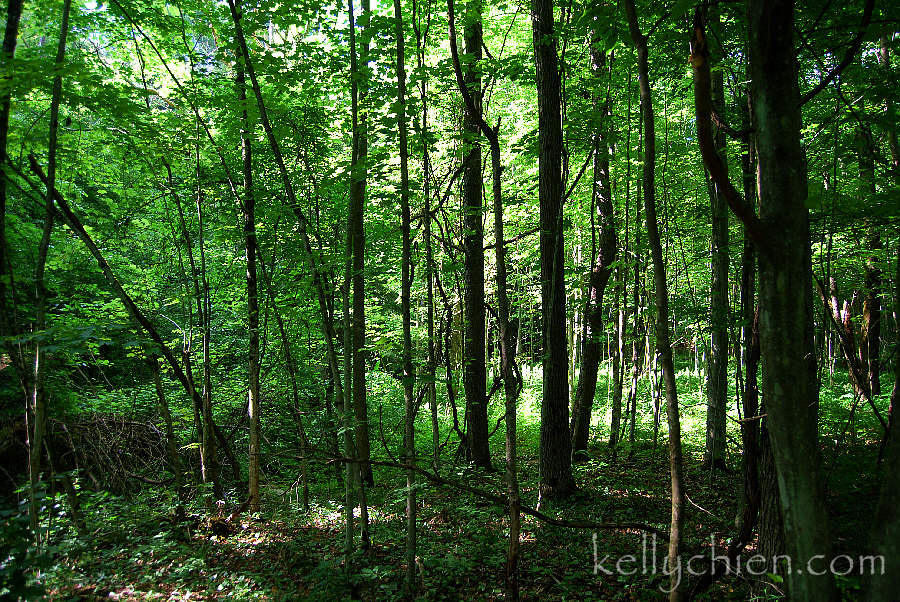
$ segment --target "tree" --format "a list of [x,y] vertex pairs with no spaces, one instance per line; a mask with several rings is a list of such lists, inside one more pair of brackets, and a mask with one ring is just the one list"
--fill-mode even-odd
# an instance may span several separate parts
[[[50,110],[50,124],[44,222],[34,276],[36,317],[34,326],[36,334],[42,335],[47,328],[46,315],[47,290],[45,284],[45,272],[55,218],[53,203],[53,192],[55,188],[57,165],[57,146],[59,122],[59,110],[62,93],[62,69],[65,56],[71,6],[71,0],[64,0],[60,31],[55,64],[57,72],[53,80]],[[37,497],[37,485],[41,478],[41,459],[44,453],[44,438],[47,420],[47,392],[45,386],[47,356],[44,345],[39,340],[35,344],[33,367],[30,411],[33,423],[29,437],[30,513],[32,531],[37,534],[39,503]]]
[[462,132],[464,153],[462,179],[462,189],[464,288],[463,378],[466,400],[466,433],[469,455],[477,467],[491,468],[488,437],[485,351],[486,347],[485,334],[484,237],[483,229],[482,164],[479,127],[473,111],[482,111],[480,61],[482,57],[482,0],[470,0],[466,5],[464,37],[466,54],[470,57],[465,70],[465,82],[473,102],[473,109],[464,106]]
[[[707,400],[706,445],[703,462],[712,470],[725,468],[727,383],[729,302],[728,293],[729,255],[728,250],[728,209],[723,192],[718,189],[715,181],[710,181],[709,188],[712,222],[711,252],[712,258],[710,308],[710,352],[707,376]],[[711,69],[711,97],[714,110],[721,120],[725,120],[723,69]],[[721,127],[717,127],[714,136],[715,147],[727,175],[726,136]],[[708,9],[708,20],[711,30],[719,29],[719,6],[711,5]],[[721,61],[721,49],[715,48],[716,61]]]
[[401,179],[400,194],[402,243],[401,308],[403,327],[403,379],[404,401],[404,448],[405,462],[411,465],[407,471],[406,530],[406,595],[414,598],[416,587],[416,504],[415,473],[411,466],[415,461],[415,375],[412,362],[411,312],[411,289],[412,285],[411,258],[409,182],[407,128],[406,113],[406,73],[402,7],[400,0],[394,0],[395,37],[396,41],[397,111]]
[[[592,223],[596,220],[599,241],[588,280],[588,291],[584,312],[586,319],[586,329],[582,340],[581,367],[573,405],[572,432],[573,437],[572,450],[575,458],[586,458],[590,419],[596,388],[603,333],[603,297],[612,272],[612,265],[617,255],[617,237],[610,179],[609,106],[609,91],[604,97],[599,87],[599,82],[606,68],[607,58],[605,52],[598,47],[600,34],[599,28],[591,29],[590,42],[591,71],[597,85],[592,102],[599,115],[597,130],[594,136],[593,149]],[[615,424],[612,430],[618,432],[618,422],[614,419]]]
[[[248,119],[245,69],[239,64],[237,68],[236,82],[238,98],[241,108],[241,126],[240,131],[243,181],[243,201],[240,208],[242,213],[246,254],[246,271],[248,338],[248,411],[250,419],[249,454],[248,469],[250,505],[251,512],[258,512],[260,507],[259,475],[260,463],[260,409],[259,405],[260,387],[259,310],[257,288],[257,271],[256,267],[257,251],[255,207],[255,197],[253,187],[252,136],[252,125]],[[236,7],[240,11],[240,0],[236,1]]]
[[[347,222],[347,241],[346,270],[349,275],[349,284],[345,294],[351,297],[351,321],[343,326],[350,329],[350,348],[344,351],[351,354],[349,385],[349,394],[352,398],[354,414],[356,448],[361,460],[368,461],[370,457],[368,410],[366,399],[366,370],[364,350],[366,329],[365,314],[365,236],[364,219],[368,166],[368,109],[366,104],[368,92],[370,0],[362,0],[360,17],[357,24],[362,31],[357,36],[353,27],[358,46],[354,44],[351,49],[351,93],[354,97],[352,145],[350,200]],[[370,463],[365,463],[360,467],[366,485],[372,485],[374,480]],[[354,10],[351,1],[350,11]]]
[[[669,534],[668,555],[669,566],[680,561],[680,554],[685,496],[683,489],[683,465],[681,443],[680,417],[669,327],[668,288],[656,213],[655,182],[656,143],[654,117],[649,76],[648,53],[648,38],[641,32],[637,17],[634,0],[626,0],[625,9],[631,37],[637,52],[642,119],[645,135],[643,165],[643,187],[647,234],[653,263],[656,313],[655,325],[656,333],[656,349],[662,369],[665,387],[671,485],[671,518]],[[670,577],[669,600],[676,601],[682,598],[680,578],[673,572]]]
[[[798,367],[805,366],[809,352],[805,330],[811,319],[803,290],[810,289],[809,268],[808,212],[804,204],[807,192],[803,150],[800,141],[800,97],[793,40],[794,7],[792,2],[774,2],[770,0],[752,0],[748,3],[753,112],[757,120],[758,141],[760,225],[767,238],[759,257],[760,339],[762,358],[762,388],[769,420],[769,428],[777,471],[787,550],[793,562],[802,567],[818,554],[830,559],[831,542],[827,519],[821,503],[816,434],[810,414],[811,391],[808,380],[798,376]],[[833,575],[793,571],[788,576],[792,597],[801,600],[832,600],[838,598]]]
[[510,306],[508,289],[502,182],[503,167],[501,161],[500,132],[500,121],[492,129],[485,120],[482,108],[478,106],[466,83],[459,57],[455,24],[454,0],[448,0],[448,15],[451,56],[458,87],[467,111],[471,114],[479,130],[489,142],[491,158],[497,301],[497,324],[499,335],[500,374],[504,384],[505,406],[505,455],[509,521],[509,540],[505,573],[505,587],[508,598],[516,601],[519,595],[518,568],[520,549],[520,508],[521,504],[517,470],[517,434],[516,421],[517,403],[522,387],[522,380],[516,364],[516,343],[518,324],[510,320]]
[[571,441],[568,428],[568,353],[566,337],[566,325],[561,163],[562,157],[562,136],[560,106],[560,82],[552,0],[532,0],[532,27],[538,103],[539,139],[540,264],[541,270],[543,398],[541,404],[540,459],[540,499],[564,498],[575,490],[571,467]]
[[[7,3],[7,17],[2,46],[2,65],[3,91],[0,95],[0,160],[4,165],[8,160],[7,149],[12,90],[12,66],[18,39],[18,33],[23,4],[23,0],[13,0]],[[14,325],[10,302],[7,296],[9,284],[6,282],[13,276],[7,255],[6,223],[7,215],[7,180],[4,176],[0,181],[0,301],[4,307],[0,311],[0,337],[9,335]],[[16,359],[17,371],[22,375],[24,366]],[[10,349],[10,358],[16,358],[17,354]]]

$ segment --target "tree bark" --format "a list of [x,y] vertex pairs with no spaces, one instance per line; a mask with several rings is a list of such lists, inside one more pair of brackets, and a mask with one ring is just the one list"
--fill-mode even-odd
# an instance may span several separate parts
[[[369,20],[371,15],[369,0],[362,0],[360,18],[355,21],[354,34],[357,44],[351,48],[351,84],[353,128],[353,144],[351,166],[350,201],[347,225],[347,266],[350,272],[352,285],[350,330],[351,334],[351,387],[347,393],[352,399],[354,419],[355,445],[361,460],[368,460],[370,456],[368,417],[366,393],[365,336],[365,242],[364,213],[366,195],[368,164],[368,112],[366,106],[368,91]],[[367,486],[374,483],[371,465],[364,462],[359,468]]]
[[466,402],[466,427],[469,457],[478,467],[491,468],[488,440],[486,369],[484,254],[481,135],[474,110],[480,114],[482,103],[481,77],[479,62],[482,57],[482,0],[469,0],[466,5],[464,34],[465,50],[470,59],[464,70],[464,82],[473,104],[471,109],[465,105],[462,126],[464,161],[462,176],[462,205],[464,236],[463,244],[464,274],[464,311],[463,380]]
[[590,421],[596,389],[603,334],[603,297],[612,272],[612,265],[617,255],[617,236],[610,180],[609,95],[603,96],[599,89],[599,81],[606,69],[607,55],[596,45],[600,33],[598,27],[591,30],[591,69],[595,84],[593,105],[600,117],[594,137],[592,205],[595,215],[591,216],[599,231],[599,242],[589,277],[588,293],[584,311],[586,327],[582,341],[581,366],[573,403],[572,434],[572,446],[573,460],[586,460]]
[[[882,481],[880,495],[873,522],[869,545],[869,552],[884,557],[884,571],[880,575],[873,572],[865,575],[863,581],[863,599],[874,601],[887,601],[895,599],[900,588],[900,508],[897,503],[900,493],[900,430],[894,411],[900,390],[900,339],[895,344],[894,361],[894,373],[895,379],[891,397],[888,420],[890,427],[883,444],[885,461],[882,467]],[[896,257],[896,267],[894,285],[894,315],[896,330],[900,338],[900,245]]]
[[[342,300],[343,309],[344,389],[347,393],[342,404],[338,408],[341,413],[344,450],[359,460],[361,456],[359,437],[364,432],[368,447],[368,435],[363,346],[365,339],[364,305],[363,250],[357,248],[358,243],[364,247],[363,211],[365,199],[367,144],[366,115],[360,108],[360,102],[365,92],[360,90],[361,76],[359,66],[360,59],[367,55],[367,44],[359,43],[359,55],[357,55],[357,24],[353,0],[348,0],[350,33],[351,109],[353,137],[350,179],[351,197],[348,217],[346,259]],[[358,499],[360,509],[360,532],[362,548],[368,548],[368,511],[364,500],[364,480],[371,475],[371,465],[357,462],[346,465],[345,484],[345,562],[349,568],[353,545],[353,510]],[[368,19],[368,1],[363,7],[363,18]],[[364,69],[368,64],[363,60]]]
[[543,378],[539,453],[540,499],[564,498],[576,490],[571,468],[571,441],[568,425],[569,420],[568,353],[566,335],[562,185],[561,165],[562,159],[561,91],[552,0],[532,0],[532,24],[536,74],[539,130],[539,179],[541,291],[543,316],[542,329],[542,358]]
[[818,475],[818,450],[814,421],[809,408],[815,402],[808,378],[798,378],[798,369],[808,365],[807,327],[812,320],[805,290],[810,287],[807,196],[805,162],[800,136],[801,121],[796,58],[793,41],[794,8],[791,0],[750,0],[748,8],[753,109],[758,125],[758,141],[760,220],[771,244],[760,252],[760,335],[763,375],[762,381],[779,487],[787,552],[795,566],[804,569],[787,574],[791,597],[798,600],[835,600],[839,598],[832,573],[805,570],[813,557],[830,559],[831,543]]
[[898,245],[896,261],[894,301],[894,307],[893,311],[894,315],[895,331],[897,334],[897,340],[895,341],[894,362],[894,373],[895,379],[891,394],[888,415],[888,421],[891,426],[896,419],[895,412],[897,402],[900,397],[900,245]]
[[[402,246],[401,265],[401,301],[403,352],[404,428],[404,448],[405,462],[411,466],[415,461],[415,375],[412,362],[411,314],[410,304],[412,283],[411,272],[410,209],[407,129],[406,114],[406,77],[403,23],[401,0],[394,0],[395,35],[396,41],[397,105],[398,133],[401,183],[400,192]],[[415,473],[410,467],[407,471],[406,528],[406,595],[413,599],[416,589],[416,506]]]
[[[255,215],[255,196],[253,188],[252,149],[251,137],[253,125],[248,119],[245,73],[239,62],[236,78],[238,97],[241,108],[240,121],[240,132],[242,156],[243,192],[242,212],[246,257],[246,278],[248,334],[248,411],[250,422],[248,460],[248,468],[250,511],[256,513],[260,508],[259,471],[260,467],[260,367],[259,316],[257,277],[257,245]],[[239,9],[241,0],[236,1]]]
[[[7,18],[2,47],[2,67],[0,93],[0,167],[8,161],[7,151],[12,88],[12,63],[15,53],[23,0],[8,0],[7,5]],[[0,177],[0,338],[10,335],[15,323],[11,310],[12,303],[8,296],[7,288],[12,280],[12,272],[7,250],[6,229],[7,177]],[[21,360],[13,350],[10,356],[21,375],[24,375],[24,367]]]
[[[728,317],[729,313],[728,282],[729,257],[728,250],[728,207],[723,193],[712,179],[709,188],[712,222],[711,254],[712,258],[710,308],[710,352],[707,376],[707,398],[706,443],[704,455],[704,465],[711,470],[725,469],[728,342]],[[713,109],[722,120],[725,116],[723,71],[716,68],[711,75],[711,98]],[[722,129],[717,127],[714,136],[715,151],[722,163],[727,178],[726,136]],[[708,17],[711,28],[718,29],[719,21],[719,7],[711,4],[708,9]],[[722,54],[721,49],[716,49],[715,61],[721,60]]]
[[[888,419],[890,426],[884,446],[884,463],[882,467],[882,481],[880,495],[873,522],[869,545],[869,553],[883,556],[884,572],[878,575],[873,571],[865,575],[863,581],[864,600],[887,601],[895,599],[900,588],[900,508],[897,503],[900,493],[900,430],[894,411],[900,388],[900,340],[896,345],[894,360],[894,371],[895,379]],[[894,316],[898,334],[900,331],[900,247],[898,247],[896,265],[894,299]]]
[[[655,128],[649,74],[647,37],[640,30],[633,0],[626,0],[625,8],[632,40],[637,50],[638,72],[645,142],[644,146],[643,177],[644,201],[648,239],[654,268],[655,297],[657,314],[656,319],[657,351],[662,368],[666,398],[671,486],[671,518],[668,551],[669,563],[679,563],[684,504],[680,418],[669,328],[668,292],[664,262],[658,228],[655,197]],[[669,600],[674,602],[682,599],[682,589],[679,576],[674,571],[670,577]]]
[[625,312],[621,291],[623,292],[623,270],[620,266],[615,272],[618,285],[616,289],[616,300],[614,305],[616,309],[615,346],[613,357],[613,374],[612,411],[609,442],[608,443],[612,460],[616,460],[620,441],[624,376],[624,346]]

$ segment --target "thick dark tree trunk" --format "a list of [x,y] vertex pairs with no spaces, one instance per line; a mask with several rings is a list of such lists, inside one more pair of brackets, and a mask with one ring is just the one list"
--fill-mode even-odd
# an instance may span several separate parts
[[[8,0],[7,5],[7,20],[3,39],[1,60],[0,87],[0,166],[8,161],[7,146],[11,105],[11,93],[12,63],[16,50],[19,25],[23,4],[23,0]],[[11,265],[7,255],[6,224],[7,178],[0,176],[0,337],[9,336],[14,326],[14,320],[11,309],[13,305],[8,297],[8,287],[12,279]],[[14,350],[10,350],[10,357],[22,377],[25,371],[21,359]]]
[[606,70],[607,55],[597,46],[598,30],[594,28],[591,32],[591,69],[595,84],[593,104],[599,116],[599,122],[594,137],[592,205],[594,213],[592,223],[598,230],[599,242],[589,277],[588,292],[584,310],[586,327],[582,341],[581,366],[573,403],[572,436],[573,460],[586,459],[590,420],[596,388],[599,364],[603,342],[603,296],[612,272],[611,264],[615,261],[617,252],[617,237],[610,181],[609,96],[600,89],[599,83]]
[[[710,308],[710,351],[707,374],[707,398],[706,443],[703,463],[710,469],[725,469],[728,342],[728,318],[729,314],[728,281],[729,256],[728,249],[728,207],[723,193],[712,179],[709,188],[712,222],[711,254],[712,258]],[[724,119],[724,90],[722,69],[714,69],[711,75],[711,99],[713,108],[720,117]],[[721,128],[716,128],[714,137],[715,151],[720,158],[727,174],[726,137]],[[720,8],[713,4],[709,9],[709,23],[713,29],[718,29]],[[722,59],[721,49],[714,49],[713,56],[716,62]]]
[[[464,165],[462,175],[462,205],[464,236],[463,248],[464,258],[464,310],[463,379],[466,401],[466,427],[469,457],[478,467],[491,468],[488,440],[486,373],[484,245],[482,182],[482,161],[478,117],[464,106],[462,133],[464,140]],[[474,110],[481,112],[481,79],[479,62],[482,57],[482,41],[481,0],[470,0],[466,5],[464,37],[466,54],[471,58],[465,69],[465,84],[474,104]]]
[[[759,553],[771,563],[776,556],[781,556],[785,553],[784,530],[779,494],[779,487],[768,424],[768,417],[761,420],[760,429],[758,473],[759,482],[758,543],[757,548]],[[770,563],[769,571],[780,575],[783,579],[786,566],[782,564],[775,568]],[[769,585],[762,585],[759,589],[761,594],[765,593],[770,594],[775,592]],[[765,411],[764,406],[761,411]]]
[[351,165],[350,202],[347,225],[347,262],[351,277],[351,349],[351,389],[347,394],[352,400],[356,449],[362,463],[359,469],[366,484],[373,485],[372,467],[368,462],[370,455],[370,447],[366,391],[365,336],[365,242],[364,211],[366,199],[368,164],[368,113],[366,103],[368,92],[369,35],[370,0],[362,0],[360,16],[355,28],[362,31],[356,37],[358,44],[358,58],[356,47],[352,49],[351,92],[354,96],[353,149]]
[[539,146],[540,251],[543,319],[542,323],[543,373],[539,459],[541,500],[566,497],[575,490],[571,467],[571,440],[569,434],[569,420],[568,353],[566,335],[563,222],[561,161],[562,157],[562,136],[560,95],[561,91],[552,0],[532,0],[532,17],[538,105]]
[[[787,552],[795,566],[806,568],[813,557],[830,559],[831,545],[827,515],[821,501],[815,419],[810,410],[818,394],[807,378],[798,377],[798,371],[808,366],[811,344],[807,334],[811,319],[807,290],[811,288],[809,256],[806,168],[800,136],[801,119],[796,56],[793,43],[794,5],[790,0],[749,0],[749,18],[753,111],[757,121],[759,174],[760,221],[769,244],[760,248],[760,335],[763,375],[763,390],[778,479]],[[838,600],[834,576],[826,571],[791,571],[787,576],[792,598],[799,600]]]
[[[669,536],[668,557],[671,564],[679,561],[684,505],[680,419],[669,329],[668,291],[664,261],[658,228],[655,194],[655,128],[649,74],[647,37],[641,33],[635,9],[634,0],[626,0],[625,8],[631,36],[637,50],[638,72],[644,133],[643,186],[647,232],[653,264],[656,310],[656,347],[662,369],[665,388],[671,483],[671,519]],[[680,577],[673,571],[670,580],[669,600],[673,602],[682,599]]]

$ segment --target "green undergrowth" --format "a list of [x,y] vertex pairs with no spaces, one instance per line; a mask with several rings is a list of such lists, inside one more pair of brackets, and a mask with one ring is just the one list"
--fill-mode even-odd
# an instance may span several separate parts
[[[348,566],[342,553],[342,483],[330,467],[315,465],[309,512],[303,509],[296,466],[269,464],[262,514],[248,515],[224,526],[226,516],[207,512],[195,495],[182,507],[171,492],[152,486],[124,497],[81,490],[85,529],[76,534],[65,497],[47,483],[39,547],[31,544],[24,508],[4,510],[2,577],[8,590],[27,599],[94,600],[343,600],[388,600],[400,598],[403,589],[406,480],[398,468],[377,467],[374,486],[367,490],[371,521],[369,550],[355,552]],[[508,523],[505,508],[468,493],[418,479],[418,598],[430,600],[489,600],[502,598]],[[606,375],[601,374],[590,447],[591,459],[574,467],[579,490],[570,499],[541,506],[541,511],[554,516],[602,522],[641,522],[666,531],[669,523],[669,478],[664,407],[655,443],[652,405],[646,382],[641,385],[635,447],[624,443],[615,461],[608,450],[608,406],[604,401]],[[664,576],[644,569],[628,576],[595,573],[594,557],[639,556],[653,542],[636,529],[593,530],[552,527],[526,515],[522,520],[520,587],[525,600],[650,600],[663,598]],[[821,440],[836,553],[850,553],[863,548],[877,488],[878,423],[870,409],[860,404],[850,422],[851,400],[841,382],[823,389],[821,399]],[[729,472],[712,474],[702,468],[704,409],[699,376],[682,371],[679,380],[688,503],[684,550],[691,554],[724,549],[733,532],[740,486],[739,432],[736,420],[729,421]],[[519,470],[524,506],[538,505],[539,381],[531,380],[524,391],[519,416]],[[495,471],[477,471],[455,459],[453,443],[442,449],[440,475],[503,496],[503,427],[491,439]],[[394,389],[384,385],[380,435],[372,454],[386,458],[398,451]],[[728,577],[716,583],[704,598],[744,600],[750,596],[749,582]],[[419,451],[425,465],[432,453],[427,410],[419,413]],[[851,599],[859,583],[847,578],[840,583]],[[450,431],[447,416],[442,415],[442,442]],[[665,543],[656,542],[658,556],[665,555]],[[240,499],[236,492],[229,492],[229,504]],[[887,398],[876,400],[882,410]]]

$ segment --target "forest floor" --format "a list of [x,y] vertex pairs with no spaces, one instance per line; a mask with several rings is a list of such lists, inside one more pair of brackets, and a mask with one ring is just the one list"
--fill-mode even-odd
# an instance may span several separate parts
[[[371,522],[371,548],[354,556],[351,571],[344,570],[342,553],[341,481],[333,474],[311,483],[313,504],[309,512],[303,510],[296,486],[270,477],[262,514],[244,517],[225,528],[222,519],[210,519],[196,506],[180,513],[171,492],[150,489],[126,498],[83,491],[82,502],[87,532],[77,536],[67,518],[64,497],[54,502],[45,545],[18,557],[43,591],[33,597],[60,600],[339,600],[343,599],[388,600],[400,598],[404,576],[405,476],[395,468],[378,468],[375,487],[367,489]],[[657,540],[655,565],[646,566],[655,543],[637,530],[593,530],[552,527],[524,515],[521,540],[520,585],[523,600],[661,600],[668,580],[660,571],[666,543]],[[505,508],[449,487],[418,484],[418,564],[420,600],[502,600],[507,526]],[[540,508],[545,513],[565,518],[612,522],[640,521],[667,531],[669,518],[669,474],[664,424],[654,445],[651,430],[639,430],[633,455],[625,449],[613,463],[604,441],[595,441],[591,461],[574,465],[579,491],[568,500]],[[836,552],[858,554],[870,529],[867,522],[877,497],[877,430],[860,429],[841,438],[846,419],[845,400],[823,422],[822,449]],[[711,474],[702,468],[700,441],[685,439],[687,510],[685,554],[710,554],[711,543],[722,554],[733,532],[741,481],[737,451],[729,458],[730,472]],[[537,428],[525,423],[520,431],[520,475],[524,504],[534,507],[537,495]],[[466,467],[443,466],[442,475],[503,496],[502,436],[496,435],[493,473],[476,472]],[[748,577],[727,576],[714,584],[703,598],[743,600],[752,598]],[[633,574],[608,575],[618,558],[634,555]],[[853,599],[859,580],[840,578],[844,596]],[[5,513],[5,544],[16,523],[28,519]],[[0,578],[13,569],[0,566]],[[769,590],[768,598],[778,598],[777,590]],[[595,572],[595,557],[603,567]]]

